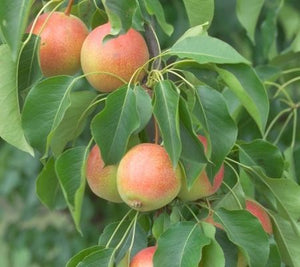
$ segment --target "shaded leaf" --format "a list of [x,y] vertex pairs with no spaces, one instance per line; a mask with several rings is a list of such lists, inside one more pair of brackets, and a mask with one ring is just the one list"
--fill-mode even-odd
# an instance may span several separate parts
[[240,22],[246,30],[249,37],[254,44],[255,42],[255,31],[259,15],[263,6],[264,2],[264,0],[256,0],[252,1],[244,0],[237,0],[236,10],[237,16]]
[[136,8],[136,4],[135,0],[103,0],[102,2],[104,6],[105,10],[107,14],[112,27],[111,29],[111,33],[112,35],[116,35],[121,33],[125,33],[131,27],[132,23],[132,18],[134,14]]
[[176,267],[187,266],[196,267],[201,259],[202,249],[204,246],[210,243],[210,241],[202,232],[198,224],[191,222],[179,222],[172,226],[165,232],[159,238],[156,252],[155,252],[153,260],[154,266]]
[[267,95],[264,87],[262,83],[259,79],[254,70],[250,67],[244,64],[237,65],[225,65],[221,66],[216,69],[221,77],[238,98],[241,102],[250,115],[254,119],[260,130],[263,134],[267,121],[269,112],[269,103]]
[[29,17],[30,9],[34,0],[18,0],[14,1],[8,0],[1,0],[0,5],[0,19],[1,23],[0,26],[1,36],[9,46],[12,53],[12,59],[16,63],[19,50],[21,43],[22,36],[25,31]]
[[158,240],[161,235],[162,234],[163,234],[170,225],[171,224],[170,217],[166,212],[162,212],[157,218],[155,218],[152,228],[152,232],[155,239]]
[[216,214],[215,218],[222,223],[227,234],[229,239],[238,246],[239,246],[243,253],[246,257],[250,267],[264,267],[267,262],[269,254],[269,246],[268,237],[257,218],[251,214],[247,211],[243,210],[228,211],[224,209],[220,209],[214,214]]
[[[300,262],[300,236],[296,234],[295,233],[292,229],[290,225],[289,221],[285,220],[280,216],[274,213],[272,213],[273,228],[274,236],[275,239],[282,259],[287,265],[295,267],[298,267]],[[300,232],[300,228],[298,223],[298,232]]]
[[210,158],[213,164],[208,164],[206,168],[206,172],[210,178],[213,178],[220,168],[226,156],[229,152],[233,146],[236,140],[237,134],[237,128],[234,122],[229,113],[224,97],[217,91],[209,88],[205,86],[199,86],[196,91],[197,95],[197,99],[195,107],[193,112],[210,138],[209,139],[211,143],[211,156]]
[[21,123],[21,119],[17,87],[16,75],[17,69],[16,65],[11,58],[10,51],[7,45],[1,45],[0,48],[0,104],[1,108],[0,117],[0,137],[6,141],[19,149],[29,153],[33,156],[33,150],[27,142],[25,138]]
[[95,252],[99,252],[104,249],[102,246],[100,246],[96,245],[98,246],[93,246],[80,251],[76,254],[67,262],[66,267],[75,267],[86,257],[91,254]]
[[282,177],[284,166],[284,160],[280,151],[279,148],[268,142],[260,139],[258,139],[248,143],[243,143],[239,145],[240,155],[240,161],[249,166],[257,166],[261,167],[267,176],[277,178]]
[[148,93],[140,86],[136,86],[134,90],[136,97],[136,102],[138,115],[140,120],[140,124],[139,128],[135,131],[137,133],[144,129],[150,120],[152,115],[152,106],[151,99]]
[[156,18],[158,23],[165,33],[170,36],[173,33],[174,29],[172,25],[166,22],[166,19],[164,13],[163,7],[159,0],[144,0],[145,6],[147,10],[147,11],[150,15],[154,15]]
[[22,91],[27,89],[33,84],[39,80],[42,76],[42,73],[40,69],[39,62],[39,51],[40,39],[37,35],[32,35],[29,41],[24,47],[21,53],[19,61],[18,74],[18,87],[19,91]]
[[106,104],[104,109],[94,117],[91,124],[91,128],[93,136],[96,142],[101,149],[103,161],[107,164],[114,164],[119,162],[125,152],[130,135],[139,128],[139,117],[137,111],[136,100],[136,96],[131,88],[123,87],[110,94],[107,98]]
[[180,97],[179,106],[180,133],[180,137],[182,144],[182,150],[180,158],[184,168],[187,180],[187,185],[190,189],[194,182],[204,168],[207,161],[205,154],[203,145],[198,138],[193,128],[191,119],[191,115],[189,111],[186,103],[184,99]]
[[64,149],[67,143],[77,137],[83,128],[86,117],[95,109],[93,108],[86,110],[93,101],[97,95],[96,93],[89,91],[78,91],[70,94],[70,105],[67,109],[62,120],[55,130],[54,130],[51,142],[51,149],[55,155],[59,155]]
[[59,182],[55,172],[55,162],[54,158],[50,158],[40,173],[37,178],[36,185],[36,191],[37,195],[42,203],[50,209],[53,210],[53,209],[61,207],[63,204],[63,197]]
[[57,159],[55,165],[56,172],[62,189],[63,193],[76,226],[77,230],[81,232],[80,224],[82,203],[84,194],[85,184],[85,164],[88,152],[85,147],[76,147],[66,151],[61,155]]
[[164,146],[169,155],[172,162],[173,166],[176,166],[179,159],[182,147],[179,132],[179,96],[174,85],[169,80],[165,80],[158,83],[157,84],[154,89],[155,94],[154,103],[154,107],[153,112],[159,126],[162,137],[164,142]]
[[104,249],[97,251],[91,253],[85,257],[84,258],[77,266],[80,267],[98,267],[100,266],[113,267],[114,259],[114,250],[111,248],[104,248]]
[[183,0],[189,20],[191,26],[195,26],[207,22],[210,24],[213,18],[214,12],[214,1],[212,0]]
[[40,82],[31,89],[25,101],[22,116],[22,124],[27,137],[31,145],[42,152],[47,151],[46,144],[49,142],[48,137],[62,120],[65,113],[70,104],[70,92],[73,81],[73,77],[69,76],[56,76],[54,77],[48,78]]

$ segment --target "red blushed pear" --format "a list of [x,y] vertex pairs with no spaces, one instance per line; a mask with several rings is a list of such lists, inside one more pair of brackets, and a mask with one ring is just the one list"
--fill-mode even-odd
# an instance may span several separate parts
[[[39,55],[42,72],[46,77],[60,75],[72,75],[80,70],[80,53],[82,45],[89,32],[84,23],[78,18],[67,13],[59,12],[55,12],[51,13],[45,13],[39,16],[32,31],[32,33],[41,37]],[[27,33],[31,30],[33,23],[27,28]]]
[[120,195],[124,202],[134,209],[141,211],[149,211],[161,208],[173,200],[177,195],[181,187],[182,175],[181,169],[178,165],[177,168],[173,168],[172,163],[165,149],[160,145],[148,143],[144,143],[136,146],[129,150],[119,163],[117,175],[117,187]]
[[153,267],[153,257],[156,250],[156,247],[154,246],[150,246],[152,247],[148,247],[138,252],[132,259],[130,263],[129,267]]
[[265,210],[260,204],[255,201],[251,199],[246,199],[246,210],[248,210],[252,215],[256,216],[261,223],[263,228],[264,229],[266,233],[271,234],[273,233],[271,221],[269,216]]
[[112,202],[121,203],[122,201],[118,192],[116,183],[117,167],[116,165],[112,165],[104,166],[104,163],[102,159],[101,153],[98,146],[96,144],[90,152],[87,160],[86,171],[86,175],[87,181],[91,190],[98,196],[102,198]]
[[[195,181],[190,190],[188,190],[186,180],[184,180],[179,194],[178,197],[183,200],[186,201],[195,201],[195,200],[209,196],[215,193],[220,187],[222,183],[224,176],[224,168],[223,164],[222,164],[220,169],[213,179],[213,185],[210,181],[205,170],[202,171],[199,176]],[[207,150],[207,141],[205,137],[200,135],[198,137],[204,146],[205,150],[206,153]]]
[[[149,52],[145,41],[140,33],[133,29],[129,29],[128,32],[117,37],[103,42],[104,37],[110,34],[111,28],[110,22],[96,27],[88,36],[84,42],[81,52],[81,63],[83,71],[87,75],[86,78],[93,87],[99,91],[104,92],[110,92],[118,88],[126,82],[128,82],[137,69],[143,66],[149,60]],[[145,72],[141,71],[139,76],[136,77],[138,81],[141,81],[145,74]],[[102,74],[92,74],[94,73],[104,73]],[[147,68],[147,63],[144,67]]]

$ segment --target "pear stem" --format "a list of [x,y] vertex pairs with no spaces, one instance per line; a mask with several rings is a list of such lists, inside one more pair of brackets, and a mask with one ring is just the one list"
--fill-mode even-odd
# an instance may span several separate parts
[[72,7],[74,0],[69,0],[68,4],[64,13],[65,13],[66,16],[69,16],[71,12]]

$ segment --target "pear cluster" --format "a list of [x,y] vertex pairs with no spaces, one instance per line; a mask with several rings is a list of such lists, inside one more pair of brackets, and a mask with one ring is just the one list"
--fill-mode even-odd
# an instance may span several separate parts
[[[143,143],[135,146],[128,151],[117,165],[104,165],[99,147],[96,144],[92,149],[87,160],[86,177],[91,190],[100,197],[112,202],[118,202],[123,201],[132,208],[141,211],[152,211],[163,207],[169,203],[177,197],[184,201],[194,201],[214,194],[220,188],[224,175],[224,168],[222,167],[215,177],[213,183],[210,182],[205,171],[202,171],[190,190],[188,190],[185,177],[181,168],[179,165],[174,168],[168,154],[164,148],[157,144],[147,143]],[[206,146],[206,139],[200,135],[199,140]]]
[[115,38],[105,39],[111,32],[111,27],[110,22],[97,27],[90,32],[86,26],[78,17],[62,12],[51,12],[49,13],[44,13],[28,26],[27,33],[31,32],[40,37],[39,58],[41,69],[44,76],[48,77],[60,75],[73,75],[82,70],[86,78],[93,88],[101,92],[110,92],[115,90],[132,79],[136,82],[141,81],[145,75],[145,71],[149,57],[148,49],[145,41],[140,33],[133,29],[129,29],[125,34],[122,34]]

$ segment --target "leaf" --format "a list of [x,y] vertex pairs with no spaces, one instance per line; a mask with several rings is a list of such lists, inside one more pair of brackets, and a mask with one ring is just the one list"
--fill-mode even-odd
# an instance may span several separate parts
[[192,27],[200,24],[204,24],[205,22],[209,22],[209,25],[210,24],[213,18],[214,12],[214,1],[212,0],[183,0],[189,20]]
[[104,109],[94,117],[91,124],[91,128],[93,136],[97,144],[101,149],[103,161],[108,165],[118,163],[125,152],[130,135],[139,128],[139,116],[137,112],[136,100],[136,96],[131,88],[123,87],[110,94],[107,98],[106,104]]
[[204,247],[202,251],[202,257],[200,262],[199,267],[212,266],[220,267],[225,266],[225,260],[224,253],[221,247],[215,239],[215,235],[216,229],[212,224],[202,222],[201,226],[206,236],[210,238],[211,239],[211,243]]
[[42,203],[50,209],[52,210],[56,208],[58,208],[62,205],[63,197],[59,183],[58,179],[55,172],[55,162],[54,158],[50,158],[40,173],[37,178],[36,185],[36,192],[38,197]]
[[172,226],[165,232],[159,238],[156,252],[155,252],[153,260],[154,266],[175,267],[187,266],[194,267],[198,266],[198,264],[201,258],[201,254],[202,248],[210,243],[210,241],[202,232],[198,224],[191,222],[179,222]]
[[282,177],[284,167],[285,163],[279,148],[268,142],[260,139],[258,139],[248,143],[243,143],[239,145],[240,157],[241,162],[242,162],[248,166],[258,166],[262,168],[266,175],[270,177],[277,178]]
[[170,217],[166,212],[162,212],[157,218],[155,218],[152,228],[152,233],[155,239],[158,240],[161,235],[162,234],[167,230],[171,223],[170,218]]
[[[122,241],[121,245],[115,253],[116,262],[122,261],[122,259],[129,250],[133,236],[134,238],[133,245],[130,252],[131,255],[135,255],[139,251],[147,246],[147,234],[139,224],[137,224],[134,231],[130,220],[126,220],[119,226],[118,230],[116,230],[119,224],[119,222],[112,223],[106,226],[99,238],[98,245],[105,246],[109,245],[108,248],[115,248]],[[123,242],[122,240],[125,234],[126,236]],[[112,237],[113,233],[115,235]]]
[[0,3],[0,22],[1,20],[0,28],[1,36],[5,41],[8,45],[12,54],[12,59],[15,63],[17,60],[19,49],[21,45],[21,40],[27,24],[33,0],[18,0],[14,1],[8,0],[2,0]]
[[169,36],[173,33],[174,29],[172,25],[166,22],[166,19],[164,13],[163,7],[159,0],[144,0],[145,6],[149,14],[156,17],[158,23],[164,32]]
[[211,146],[211,160],[214,164],[208,164],[206,168],[206,172],[210,178],[214,177],[220,168],[226,156],[230,151],[234,144],[236,140],[237,134],[237,128],[234,122],[229,113],[224,97],[217,91],[209,88],[205,86],[199,86],[196,91],[197,95],[197,99],[194,111],[194,115],[195,115],[210,138]]
[[136,4],[135,0],[103,0],[102,2],[111,24],[111,34],[114,35],[121,34],[127,32],[131,26],[132,24],[132,18],[136,9]]
[[46,144],[50,141],[48,138],[62,120],[65,113],[70,104],[70,92],[73,81],[73,77],[69,76],[56,76],[54,77],[48,78],[40,82],[31,89],[25,101],[22,116],[22,122],[26,136],[32,146],[42,152],[47,151]]
[[70,149],[66,151],[57,158],[55,165],[55,169],[65,198],[72,216],[75,223],[76,229],[81,233],[80,223],[82,203],[84,194],[85,184],[85,167],[88,150],[84,147],[76,147]]
[[144,129],[150,120],[152,115],[152,106],[151,99],[148,93],[140,86],[136,86],[134,90],[134,92],[136,96],[136,100],[137,110],[140,122],[140,126],[139,127],[135,132],[137,133]]
[[[290,221],[297,234],[296,223],[294,223],[300,219],[300,186],[295,182],[293,180],[281,178],[269,178],[262,172],[260,168],[256,167],[252,167],[250,168],[243,168],[249,176],[253,178],[258,190],[260,190],[262,194],[270,194],[275,198],[277,205],[277,212],[284,218]],[[241,163],[244,164],[245,162],[240,158]],[[265,185],[261,188],[260,184]]]
[[16,71],[17,73],[16,65],[13,61],[10,55],[10,51],[7,45],[0,45],[0,104],[1,108],[0,117],[0,137],[4,139],[7,142],[21,150],[27,152],[32,155],[34,154],[32,147],[28,144],[25,138],[23,130],[21,124],[21,119],[18,96],[16,77]]
[[175,55],[181,58],[188,58],[194,60],[199,64],[214,63],[218,63],[222,64],[229,63],[233,64],[236,63],[243,63],[248,64],[249,62],[243,57],[232,47],[226,43],[216,38],[203,35],[198,36],[194,36],[188,37],[177,42],[170,48],[168,54]]
[[154,103],[154,107],[153,112],[159,126],[160,132],[162,136],[164,142],[164,146],[169,155],[172,162],[173,166],[176,166],[180,156],[181,150],[182,149],[179,131],[179,119],[178,115],[179,109],[179,96],[172,82],[165,80],[158,83],[157,84],[154,89],[155,94]]
[[97,251],[91,253],[84,258],[77,266],[78,267],[98,267],[100,266],[113,267],[114,257],[114,250],[111,248],[104,248],[104,249]]
[[[300,236],[295,234],[290,225],[289,221],[285,220],[280,216],[272,212],[273,229],[274,237],[276,241],[282,259],[288,266],[295,267],[299,267],[300,259]],[[298,231],[300,232],[299,222],[298,224]]]
[[205,166],[207,159],[205,155],[204,148],[202,144],[198,138],[193,128],[191,119],[191,115],[187,107],[187,105],[184,99],[180,97],[179,106],[180,132],[180,137],[182,144],[181,161],[184,167],[185,173],[186,175],[188,188],[191,188],[194,182],[201,172]]
[[37,35],[32,35],[29,41],[24,47],[21,52],[21,53],[18,65],[18,87],[19,91],[22,91],[27,89],[33,84],[37,82],[42,76],[42,75],[39,64],[39,50],[38,50],[40,43],[40,39]]
[[220,75],[223,80],[239,99],[249,114],[254,120],[260,129],[261,133],[263,133],[267,122],[269,111],[269,103],[267,95],[264,87],[262,83],[259,79],[255,72],[252,68],[248,66],[243,64],[237,65],[225,65],[221,66],[216,69]]
[[281,258],[279,252],[278,247],[276,243],[271,243],[270,246],[270,252],[268,262],[266,266],[267,267],[281,267]]
[[70,105],[66,111],[63,118],[60,123],[54,131],[52,137],[51,146],[52,150],[55,155],[59,155],[64,149],[67,143],[77,137],[80,132],[83,128],[86,117],[94,110],[94,108],[88,109],[89,106],[93,101],[97,95],[97,94],[91,91],[77,91],[70,94]]
[[240,22],[246,30],[249,37],[252,42],[255,43],[255,31],[259,15],[263,6],[264,2],[264,0],[256,0],[252,1],[242,0],[237,0],[236,11],[237,16]]
[[267,263],[269,252],[269,246],[268,237],[257,218],[247,211],[243,210],[228,211],[222,208],[215,212],[217,220],[222,223],[227,234],[229,239],[235,244],[240,247],[246,257],[250,267],[264,267]]
[[86,257],[91,254],[95,252],[99,252],[104,249],[102,246],[94,246],[87,248],[83,250],[82,250],[76,254],[67,262],[66,267],[75,267]]

